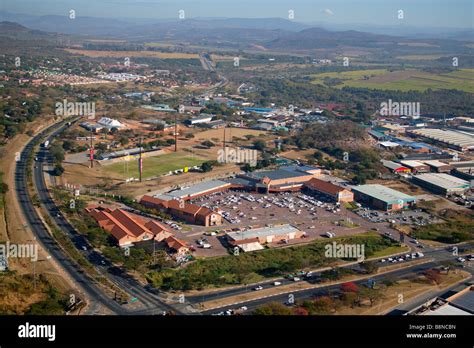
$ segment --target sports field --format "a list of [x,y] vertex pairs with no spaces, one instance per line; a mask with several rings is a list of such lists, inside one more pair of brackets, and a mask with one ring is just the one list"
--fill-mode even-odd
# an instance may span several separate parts
[[317,84],[323,84],[326,78],[342,80],[334,87],[341,88],[345,86],[376,89],[408,91],[413,90],[420,91],[424,91],[430,88],[434,90],[441,89],[455,89],[471,93],[474,93],[474,69],[461,69],[447,73],[441,73],[437,74],[416,70],[409,70],[391,71],[384,69],[373,69],[369,70],[361,70],[341,72],[336,72],[317,74],[311,75],[313,79],[312,83]]
[[[145,179],[162,175],[172,171],[202,164],[206,160],[200,157],[194,156],[187,153],[172,153],[153,157],[143,158],[143,178]],[[103,166],[103,171],[126,178],[139,178],[138,167],[138,160],[132,160],[128,162],[120,162],[109,165]]]

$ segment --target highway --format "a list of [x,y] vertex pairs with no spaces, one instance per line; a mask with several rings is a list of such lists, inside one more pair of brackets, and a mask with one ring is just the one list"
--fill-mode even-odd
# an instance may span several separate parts
[[[23,212],[24,217],[38,241],[54,260],[59,263],[77,285],[91,300],[104,306],[114,313],[119,314],[125,314],[125,310],[117,303],[103,294],[101,290],[96,286],[92,280],[79,269],[77,265],[70,260],[58,246],[55,241],[49,233],[38,214],[27,191],[27,159],[34,149],[33,141],[39,140],[50,131],[59,128],[59,125],[54,125],[36,136],[26,145],[21,153],[21,159],[16,163],[15,178],[15,188],[19,204]],[[95,304],[91,303],[92,308]],[[36,181],[40,180],[36,177]]]
[[98,272],[105,276],[122,290],[132,297],[137,297],[142,308],[134,309],[126,308],[120,305],[113,299],[104,294],[101,289],[95,285],[95,281],[82,271],[58,246],[47,230],[36,211],[26,189],[27,185],[26,175],[27,157],[33,150],[33,141],[40,140],[48,133],[53,132],[46,138],[50,141],[68,127],[67,125],[54,125],[36,136],[31,142],[26,145],[21,155],[21,159],[17,164],[15,176],[15,186],[20,204],[28,224],[39,241],[48,252],[64,269],[92,302],[90,307],[96,307],[97,302],[117,314],[134,314],[145,309],[147,314],[161,314],[165,311],[181,312],[177,309],[163,302],[159,297],[156,290],[145,287],[140,284],[133,278],[127,275],[123,271],[109,263],[103,256],[91,247],[85,237],[78,233],[63,216],[51,197],[45,181],[44,172],[45,166],[52,166],[52,159],[47,148],[41,147],[38,153],[33,174],[33,178],[38,194],[39,200],[57,226],[66,234],[76,247],[95,267]]
[[[269,302],[277,302],[284,303],[288,301],[289,294],[293,294],[295,300],[305,300],[317,296],[323,295],[329,292],[338,290],[340,287],[340,285],[329,285],[316,288],[298,291],[282,291],[282,293],[253,300],[240,302],[200,312],[203,314],[215,314],[230,309],[234,309],[245,306],[250,310]],[[377,282],[389,275],[397,279],[405,278],[417,273],[419,273],[431,268],[439,266],[446,261],[454,261],[455,257],[453,254],[445,249],[436,249],[425,247],[424,253],[425,255],[423,259],[431,261],[423,264],[415,264],[410,267],[395,270],[382,274],[375,274],[369,278]],[[249,287],[229,289],[201,296],[194,296],[187,299],[192,303],[197,304],[200,302],[209,301],[243,294],[252,290],[255,285]],[[276,279],[282,284],[277,286],[272,286],[275,280],[259,283],[263,288],[277,288],[290,283],[294,283],[290,280],[284,279]],[[319,282],[319,277],[321,272],[313,272],[312,276],[308,279],[303,280],[315,285]],[[356,281],[354,282],[358,284],[367,284],[367,279]],[[474,275],[474,269],[466,266],[465,270]],[[350,265],[352,266],[345,266],[356,270],[357,266]],[[382,272],[384,267],[381,267]]]

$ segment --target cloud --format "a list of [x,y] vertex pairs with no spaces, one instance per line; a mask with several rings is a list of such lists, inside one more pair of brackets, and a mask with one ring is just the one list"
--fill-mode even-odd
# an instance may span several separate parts
[[330,9],[328,8],[324,10],[324,14],[331,16],[335,15],[334,14],[334,12]]

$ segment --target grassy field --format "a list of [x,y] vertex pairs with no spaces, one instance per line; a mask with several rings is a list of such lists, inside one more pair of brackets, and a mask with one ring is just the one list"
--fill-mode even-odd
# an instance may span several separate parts
[[474,93],[474,69],[461,69],[452,72],[439,74],[430,73],[417,70],[391,71],[383,69],[374,69],[370,70],[325,73],[312,75],[314,84],[324,84],[325,79],[339,79],[341,83],[334,85],[338,88],[345,87],[343,86],[388,90],[396,90],[407,91],[412,90],[423,91],[430,88],[434,90],[441,89],[455,89],[467,92]]
[[425,55],[407,55],[395,57],[398,59],[407,60],[425,61],[423,60],[435,60],[440,58],[444,56],[443,55],[431,54],[427,54]]
[[[143,178],[147,178],[156,177],[178,169],[182,169],[187,166],[190,167],[202,164],[205,160],[201,158],[178,152],[179,153],[172,153],[154,157],[143,158]],[[138,161],[134,160],[129,162],[128,163],[128,174],[126,170],[127,168],[125,162],[114,163],[103,167],[105,171],[119,175],[125,178],[131,178],[129,177],[137,178],[139,177],[138,168]]]
[[[178,270],[167,269],[160,272],[151,272],[147,273],[148,280],[156,286],[164,289],[187,290],[197,289],[198,290],[215,287],[250,284],[266,278],[270,278],[307,268],[313,268],[330,265],[336,262],[336,258],[327,258],[324,254],[324,248],[328,241],[320,240],[305,245],[274,249],[268,249],[256,252],[244,253],[237,256],[232,255],[213,258],[199,259]],[[367,232],[359,235],[334,238],[339,243],[357,243],[365,245],[365,252],[367,257],[372,257],[373,253],[398,245],[392,241],[374,232]]]

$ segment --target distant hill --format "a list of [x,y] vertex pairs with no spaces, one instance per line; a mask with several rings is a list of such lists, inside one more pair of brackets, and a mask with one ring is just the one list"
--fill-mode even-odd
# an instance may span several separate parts
[[2,21],[4,22],[0,22],[0,37],[6,37],[14,39],[23,40],[45,40],[57,38],[59,34],[53,33],[48,33],[38,30],[33,30],[26,27],[17,23],[6,21]]
[[289,33],[284,36],[269,42],[264,45],[266,48],[284,50],[288,49],[305,50],[309,50],[321,48],[334,48],[340,46],[373,47],[383,44],[392,43],[400,40],[400,38],[386,35],[380,35],[350,30],[348,31],[330,31],[320,28],[310,28],[294,33]]

